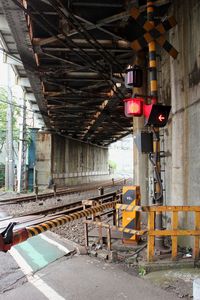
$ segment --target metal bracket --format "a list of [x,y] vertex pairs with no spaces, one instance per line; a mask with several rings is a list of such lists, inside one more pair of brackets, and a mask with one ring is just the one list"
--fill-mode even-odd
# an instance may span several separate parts
[[13,230],[14,226],[18,223],[13,222],[12,221],[2,233],[0,233],[0,250],[4,252],[7,252],[12,247],[13,239]]

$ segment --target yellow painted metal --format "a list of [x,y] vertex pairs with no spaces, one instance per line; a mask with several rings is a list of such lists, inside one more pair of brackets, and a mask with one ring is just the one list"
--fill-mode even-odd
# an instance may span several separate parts
[[[177,23],[175,18],[173,16],[166,18],[165,22],[167,22],[170,26],[166,31],[166,29],[163,23],[159,23],[156,27],[153,21],[148,20],[141,25],[143,28],[148,34],[149,31],[149,35],[146,36],[146,32],[143,36],[147,43],[149,43],[153,41],[155,41],[162,47],[175,59],[177,58],[178,52],[166,39],[163,35],[164,34],[165,34],[167,30],[174,27]],[[138,51],[144,48],[144,45],[145,47],[143,40],[141,43],[141,39],[137,39],[139,40],[136,40],[131,43],[131,47],[136,51]],[[130,11],[130,15],[137,21],[140,15],[140,11],[135,7],[133,7]],[[148,14],[152,14],[154,10],[153,4],[149,4],[151,5],[147,8],[147,12]],[[157,32],[157,34],[155,37],[155,32]],[[153,43],[152,46],[153,48]]]
[[129,212],[123,211],[122,226],[123,227],[125,228],[130,222],[136,219],[136,212]]
[[154,60],[150,60],[149,64],[150,68],[156,68],[156,61]]
[[135,50],[136,51],[138,51],[142,49],[142,48],[138,40],[136,40],[131,43],[131,48]]
[[[150,83],[151,91],[153,92],[157,92],[157,80],[151,80]],[[154,60],[154,62],[155,62],[155,61]],[[155,64],[156,66],[156,63]]]
[[[140,230],[140,217],[138,212],[136,211],[130,211],[124,210],[122,207],[122,227],[127,231],[123,230],[124,234],[123,238],[124,242],[138,242],[139,238],[136,234],[132,234],[132,233],[128,231],[131,229],[136,230]],[[138,186],[124,186],[122,190],[123,198],[123,202],[124,208],[128,208],[128,210],[131,210],[131,206],[133,209],[135,206],[140,204],[140,187]],[[132,190],[134,193],[134,198],[130,199],[128,195],[126,200],[126,193],[131,193]]]
[[[172,242],[172,260],[176,260],[177,258],[177,245],[178,247],[177,240],[177,236],[173,236],[173,234],[171,238]],[[178,212],[173,211],[172,220],[172,230],[177,230],[178,226]]]
[[136,206],[131,205],[121,204],[117,204],[116,207],[117,210],[121,209],[119,210],[132,211],[142,211],[142,207],[140,206],[134,205]]
[[[199,259],[200,249],[199,251],[199,247],[200,237],[199,236],[195,236],[194,241],[194,245],[193,258],[195,259]],[[195,230],[199,230],[200,228],[200,214],[199,210],[198,213],[196,210],[195,215]]]
[[[187,212],[191,211],[195,211],[200,212],[200,206],[140,206],[141,211],[148,212],[152,211],[157,212],[161,211],[164,212],[182,211]],[[134,208],[139,209],[139,207],[137,206]]]
[[149,235],[148,236],[147,253],[147,260],[149,261],[153,261],[154,257],[154,248],[155,240],[155,236],[150,235],[150,231],[151,232],[154,230],[155,226],[155,213],[153,212],[149,212],[148,217],[148,231]]
[[156,45],[154,41],[151,41],[149,44],[149,52],[153,52],[156,51]]
[[113,231],[117,231],[130,233],[139,235],[143,235],[148,232],[146,231],[148,230],[138,230],[128,229],[123,227],[113,226],[107,223],[105,223],[89,220],[84,220],[83,222],[87,224],[90,224],[103,227],[105,228],[109,228],[113,230]]
[[149,235],[152,236],[200,236],[200,229],[198,230],[153,230],[149,232]]

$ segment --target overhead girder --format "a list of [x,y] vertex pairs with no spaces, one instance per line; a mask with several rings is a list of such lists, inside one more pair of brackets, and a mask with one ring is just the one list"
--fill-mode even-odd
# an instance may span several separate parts
[[[29,32],[29,42],[27,37],[18,44],[19,53],[25,57],[27,72],[36,99],[39,103],[40,109],[45,118],[49,128],[53,128],[57,133],[62,132],[67,136],[96,144],[107,145],[130,133],[132,120],[125,117],[123,113],[123,101],[127,93],[124,87],[123,78],[127,65],[133,61],[134,54],[130,46],[131,39],[127,38],[126,32],[131,32],[131,36],[136,38],[141,32],[133,19],[130,23],[129,10],[131,5],[135,5],[136,1],[127,2],[123,0],[89,0],[85,1],[33,0],[24,1],[16,0],[7,0],[10,11],[9,14],[13,14],[18,32],[23,35],[23,31],[25,23]],[[20,18],[15,17],[13,1],[21,12]],[[29,59],[31,46],[35,59],[34,63]],[[159,0],[160,5],[167,5],[169,1]],[[141,7],[143,11],[143,2],[139,1]]]

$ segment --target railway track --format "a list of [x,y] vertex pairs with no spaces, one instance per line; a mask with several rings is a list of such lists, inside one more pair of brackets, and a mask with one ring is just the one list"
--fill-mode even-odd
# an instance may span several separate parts
[[[36,211],[32,213],[24,213],[17,217],[9,217],[1,221],[0,222],[0,230],[2,231],[7,227],[9,223],[14,222],[16,223],[15,229],[19,229],[24,227],[36,225],[46,221],[48,221],[60,216],[67,215],[78,212],[82,211],[83,209],[82,201],[78,201],[73,203],[67,204],[60,206],[51,207],[44,210]],[[112,193],[108,193],[100,196],[93,197],[87,200],[94,200],[100,204],[104,204],[108,202],[112,201],[115,199],[120,199],[121,195],[121,193],[113,192]]]
[[89,191],[99,188],[100,186],[105,188],[106,187],[116,186],[122,184],[124,181],[124,179],[119,179],[119,180],[111,181],[102,182],[88,185],[84,185],[80,187],[74,187],[63,189],[59,189],[55,192],[42,193],[37,195],[32,195],[7,199],[0,199],[0,206],[10,204],[14,204],[39,200],[45,200],[54,197],[62,196],[77,193]]

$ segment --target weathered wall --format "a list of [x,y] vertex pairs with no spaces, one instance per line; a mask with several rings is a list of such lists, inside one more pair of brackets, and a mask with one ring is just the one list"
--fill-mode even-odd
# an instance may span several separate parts
[[47,187],[49,181],[51,177],[51,146],[52,142],[51,135],[48,133],[38,133],[36,136],[36,181],[35,183],[40,186]]
[[48,185],[50,178],[59,186],[83,183],[92,181],[105,179],[109,177],[108,168],[108,149],[94,146],[67,139],[61,136],[44,133],[38,133],[37,160],[36,166],[38,179],[38,184]]
[[[170,30],[169,40],[179,52],[178,58],[174,60],[170,58],[162,50],[161,55],[161,78],[160,82],[161,88],[161,98],[166,105],[171,101],[172,107],[171,120],[165,131],[165,149],[168,155],[166,159],[166,197],[168,205],[200,205],[200,134],[200,33],[200,0],[177,0],[173,2],[171,12],[176,18],[178,24],[174,29]],[[183,224],[191,223],[191,216],[182,215]]]

